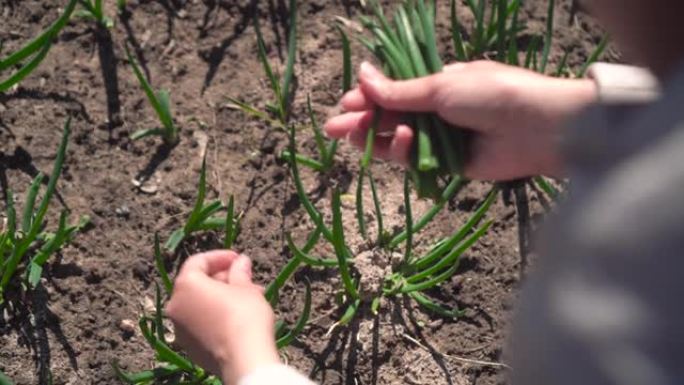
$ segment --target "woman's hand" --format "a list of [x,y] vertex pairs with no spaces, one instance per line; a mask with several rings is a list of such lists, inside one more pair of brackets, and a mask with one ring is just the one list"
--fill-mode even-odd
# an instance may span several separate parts
[[402,112],[433,112],[451,124],[472,131],[474,135],[465,169],[466,176],[472,179],[503,180],[542,174],[560,176],[563,172],[563,162],[556,147],[563,121],[597,99],[595,85],[591,80],[572,80],[551,78],[523,69],[489,61],[447,65],[442,73],[406,81],[392,81],[369,63],[362,63],[359,73],[359,87],[347,93],[341,100],[341,107],[345,112],[328,120],[324,129],[331,138],[347,138],[355,145],[363,148],[375,107],[380,106],[384,111],[379,127],[374,150],[375,156],[407,164],[414,134],[411,128],[402,123]]
[[230,251],[212,251],[190,257],[185,263],[176,279],[172,296],[166,308],[166,315],[173,320],[178,341],[182,345],[193,360],[213,373],[221,376],[226,384],[235,384],[241,378],[258,368],[280,363],[274,339],[274,315],[272,309],[263,296],[263,289],[252,282],[251,263],[249,258]]

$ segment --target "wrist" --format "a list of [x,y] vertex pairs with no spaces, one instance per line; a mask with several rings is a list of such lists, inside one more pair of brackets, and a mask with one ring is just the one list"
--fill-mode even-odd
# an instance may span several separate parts
[[598,89],[596,83],[589,79],[557,79],[549,95],[556,95],[551,103],[547,103],[546,136],[546,143],[540,147],[545,149],[537,163],[536,168],[537,174],[558,177],[565,176],[565,165],[560,148],[565,132],[565,125],[581,111],[598,100]]
[[255,340],[251,340],[251,344],[240,346],[241,349],[230,355],[231,359],[225,360],[221,367],[221,377],[225,384],[236,384],[243,378],[259,370],[260,368],[269,367],[281,364],[280,358],[276,347],[274,341],[270,341],[259,343]]

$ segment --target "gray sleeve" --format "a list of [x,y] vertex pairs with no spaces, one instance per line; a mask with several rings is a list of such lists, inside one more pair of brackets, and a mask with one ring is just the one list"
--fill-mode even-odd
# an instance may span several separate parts
[[511,380],[513,385],[666,385],[684,383],[684,365],[680,362],[684,354],[684,313],[679,295],[684,296],[684,126],[680,125],[646,149],[622,161],[580,194],[570,197],[557,216],[549,220],[541,258],[522,293],[510,345]]

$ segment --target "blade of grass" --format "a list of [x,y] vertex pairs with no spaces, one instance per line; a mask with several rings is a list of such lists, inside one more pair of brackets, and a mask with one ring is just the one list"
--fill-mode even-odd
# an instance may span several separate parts
[[284,124],[277,120],[269,118],[269,115],[257,109],[256,108],[238,100],[237,99],[228,97],[227,99],[230,107],[235,108],[240,110],[244,113],[248,115],[252,116],[269,124],[270,126],[286,131],[286,128]]

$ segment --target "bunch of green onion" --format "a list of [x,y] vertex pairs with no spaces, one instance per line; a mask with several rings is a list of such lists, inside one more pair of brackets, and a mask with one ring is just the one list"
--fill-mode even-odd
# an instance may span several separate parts
[[[374,0],[370,5],[373,11],[371,17],[364,17],[362,21],[367,30],[372,34],[372,39],[361,38],[361,42],[372,52],[382,65],[385,72],[392,79],[405,80],[442,72],[443,64],[438,52],[435,31],[435,2],[420,0],[406,0],[398,8],[391,19],[386,18],[380,5]],[[439,196],[440,190],[439,177],[447,175],[460,175],[463,167],[465,148],[465,136],[462,130],[452,127],[434,114],[426,113],[416,113],[406,116],[407,122],[416,131],[416,135],[410,157],[410,173],[420,196],[427,197]],[[371,127],[368,137],[371,143],[375,135],[375,127]],[[379,121],[378,115],[382,113],[378,111],[375,121]],[[367,147],[372,150],[372,144]]]

